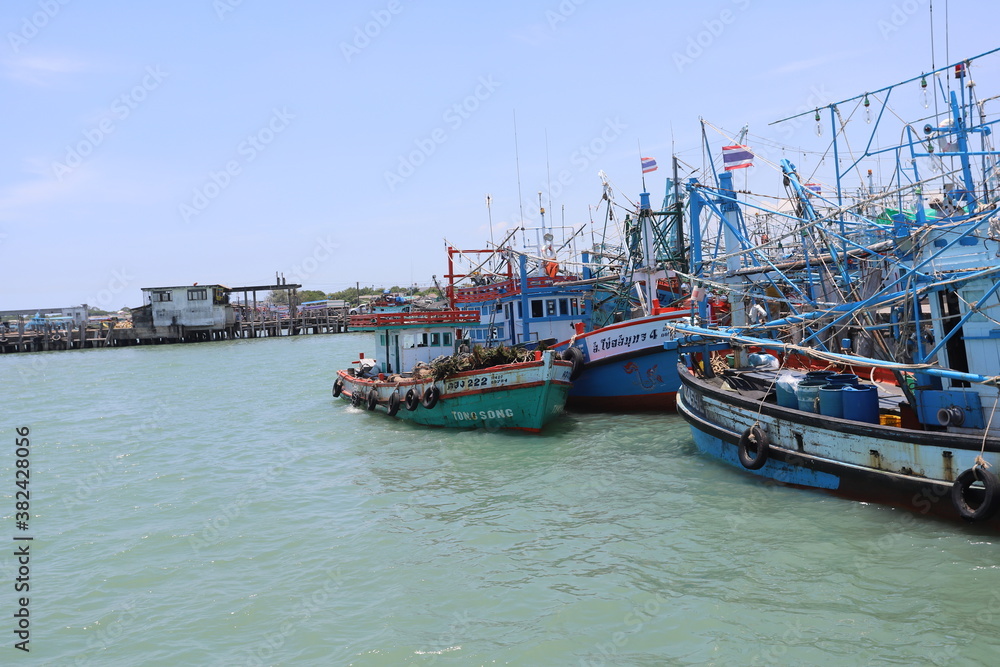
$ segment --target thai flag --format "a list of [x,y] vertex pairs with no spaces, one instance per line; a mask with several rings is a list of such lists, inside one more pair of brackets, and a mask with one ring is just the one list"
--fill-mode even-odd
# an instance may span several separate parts
[[722,147],[724,166],[725,170],[728,171],[752,166],[753,153],[746,146],[740,145],[733,145]]
[[642,172],[643,174],[651,172],[657,170],[657,164],[654,158],[644,157],[641,160]]
[[820,184],[812,183],[806,183],[804,186],[805,188],[818,195],[822,195],[822,187]]

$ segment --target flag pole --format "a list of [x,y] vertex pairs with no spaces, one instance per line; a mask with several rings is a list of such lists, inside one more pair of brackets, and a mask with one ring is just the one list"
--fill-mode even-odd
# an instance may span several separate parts
[[637,144],[640,155],[640,165],[642,184],[643,192],[646,192],[646,186],[644,176],[644,171],[642,165],[643,156],[641,148],[641,142],[637,138]]

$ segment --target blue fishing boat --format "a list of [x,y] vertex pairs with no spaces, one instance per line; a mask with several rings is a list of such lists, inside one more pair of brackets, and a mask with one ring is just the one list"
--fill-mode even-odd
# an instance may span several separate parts
[[[662,210],[652,210],[649,193],[641,193],[637,214],[620,221],[614,219],[614,203],[608,180],[603,176],[608,217],[598,243],[585,252],[561,254],[584,229],[567,229],[568,240],[554,241],[553,228],[538,228],[538,244],[519,253],[503,245],[519,230],[515,230],[496,249],[465,251],[449,248],[449,294],[454,306],[480,312],[483,325],[469,329],[470,343],[517,345],[543,345],[554,348],[573,364],[572,383],[567,406],[585,409],[615,411],[672,410],[679,382],[675,372],[677,353],[663,348],[665,323],[689,317],[688,307],[660,306],[659,298],[671,298],[670,287],[683,291],[671,265],[683,256],[683,239],[680,234],[681,207],[676,188],[672,194],[669,186]],[[486,253],[487,260],[469,262],[473,269],[458,274],[454,257],[470,258]],[[607,229],[622,229],[622,243],[609,243]],[[483,270],[497,256],[502,272]],[[472,280],[472,285],[456,286],[454,280]]]
[[[846,169],[835,159],[835,195],[822,204],[787,160],[781,164],[784,181],[794,203],[791,235],[802,244],[780,259],[768,254],[742,223],[730,178],[721,178],[718,187],[691,184],[703,202],[729,218],[731,235],[718,271],[701,271],[698,279],[732,294],[732,327],[703,326],[701,318],[670,327],[682,356],[678,410],[690,425],[696,446],[702,451],[756,475],[796,486],[822,489],[851,498],[904,508],[914,512],[1000,527],[1000,421],[997,417],[1000,379],[1000,200],[998,156],[990,140],[997,120],[988,120],[972,86],[973,67],[996,50],[905,81],[827,106],[838,148],[847,127],[846,111],[853,108],[873,122],[865,150]],[[887,103],[908,89],[926,90],[930,79],[941,112],[892,129],[892,119],[905,114]],[[897,164],[893,180],[880,188],[866,187],[850,192],[846,180],[876,156]],[[875,134],[882,123],[903,140],[890,148],[878,147]],[[756,319],[747,316],[748,305],[763,303]],[[731,364],[721,361],[719,348],[731,349]]]
[[[633,411],[674,409],[679,382],[675,369],[678,359],[675,346],[666,345],[668,323],[689,320],[690,308],[680,305],[684,294],[672,265],[683,260],[683,238],[677,233],[681,228],[681,207],[679,199],[672,201],[669,196],[660,211],[653,212],[649,193],[641,192],[637,216],[625,218],[624,225],[626,239],[619,296],[619,311],[623,316],[621,321],[588,330],[579,326],[572,337],[556,345],[565,358],[574,362],[573,383],[568,405],[588,410]],[[676,285],[677,293],[664,293],[663,284]],[[674,305],[661,307],[660,297],[673,299]],[[605,180],[606,199],[611,200]]]

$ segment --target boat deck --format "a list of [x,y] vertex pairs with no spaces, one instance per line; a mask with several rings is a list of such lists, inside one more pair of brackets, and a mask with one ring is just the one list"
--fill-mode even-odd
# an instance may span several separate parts
[[[776,391],[775,386],[777,375],[784,373],[789,373],[802,379],[806,378],[805,373],[787,370],[765,370],[753,368],[727,370],[721,378],[726,380],[732,388],[747,398],[772,402],[776,402]],[[898,385],[879,381],[869,382],[864,383],[876,386],[878,390],[879,406],[880,412],[899,412],[900,404],[906,400],[904,392]],[[742,384],[739,379],[746,380]],[[738,379],[733,382],[733,377]]]

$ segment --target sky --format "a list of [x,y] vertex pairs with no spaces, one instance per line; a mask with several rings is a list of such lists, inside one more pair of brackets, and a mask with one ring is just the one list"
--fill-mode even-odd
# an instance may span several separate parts
[[[427,285],[447,272],[446,244],[477,249],[519,224],[538,225],[539,191],[550,220],[573,228],[588,222],[603,193],[598,171],[607,173],[619,202],[635,201],[642,188],[640,156],[655,157],[661,167],[645,179],[655,203],[662,199],[672,153],[683,159],[682,177],[705,165],[700,118],[734,137],[747,124],[753,143],[781,152],[818,141],[811,118],[775,126],[775,120],[887,85],[998,47],[992,1],[953,0],[945,13],[945,0],[935,2],[933,32],[929,0],[846,0],[830,3],[711,0],[697,3],[578,0],[491,3],[370,0],[351,2],[235,0],[126,1],[8,0],[0,6],[0,95],[5,102],[0,169],[0,311],[87,304],[108,310],[141,305],[141,287],[220,283],[231,286],[273,283],[275,275],[329,293],[355,285]],[[998,58],[975,70],[982,97],[997,93]],[[778,190],[778,179],[754,166],[752,187]],[[710,129],[710,154],[729,141]]]

